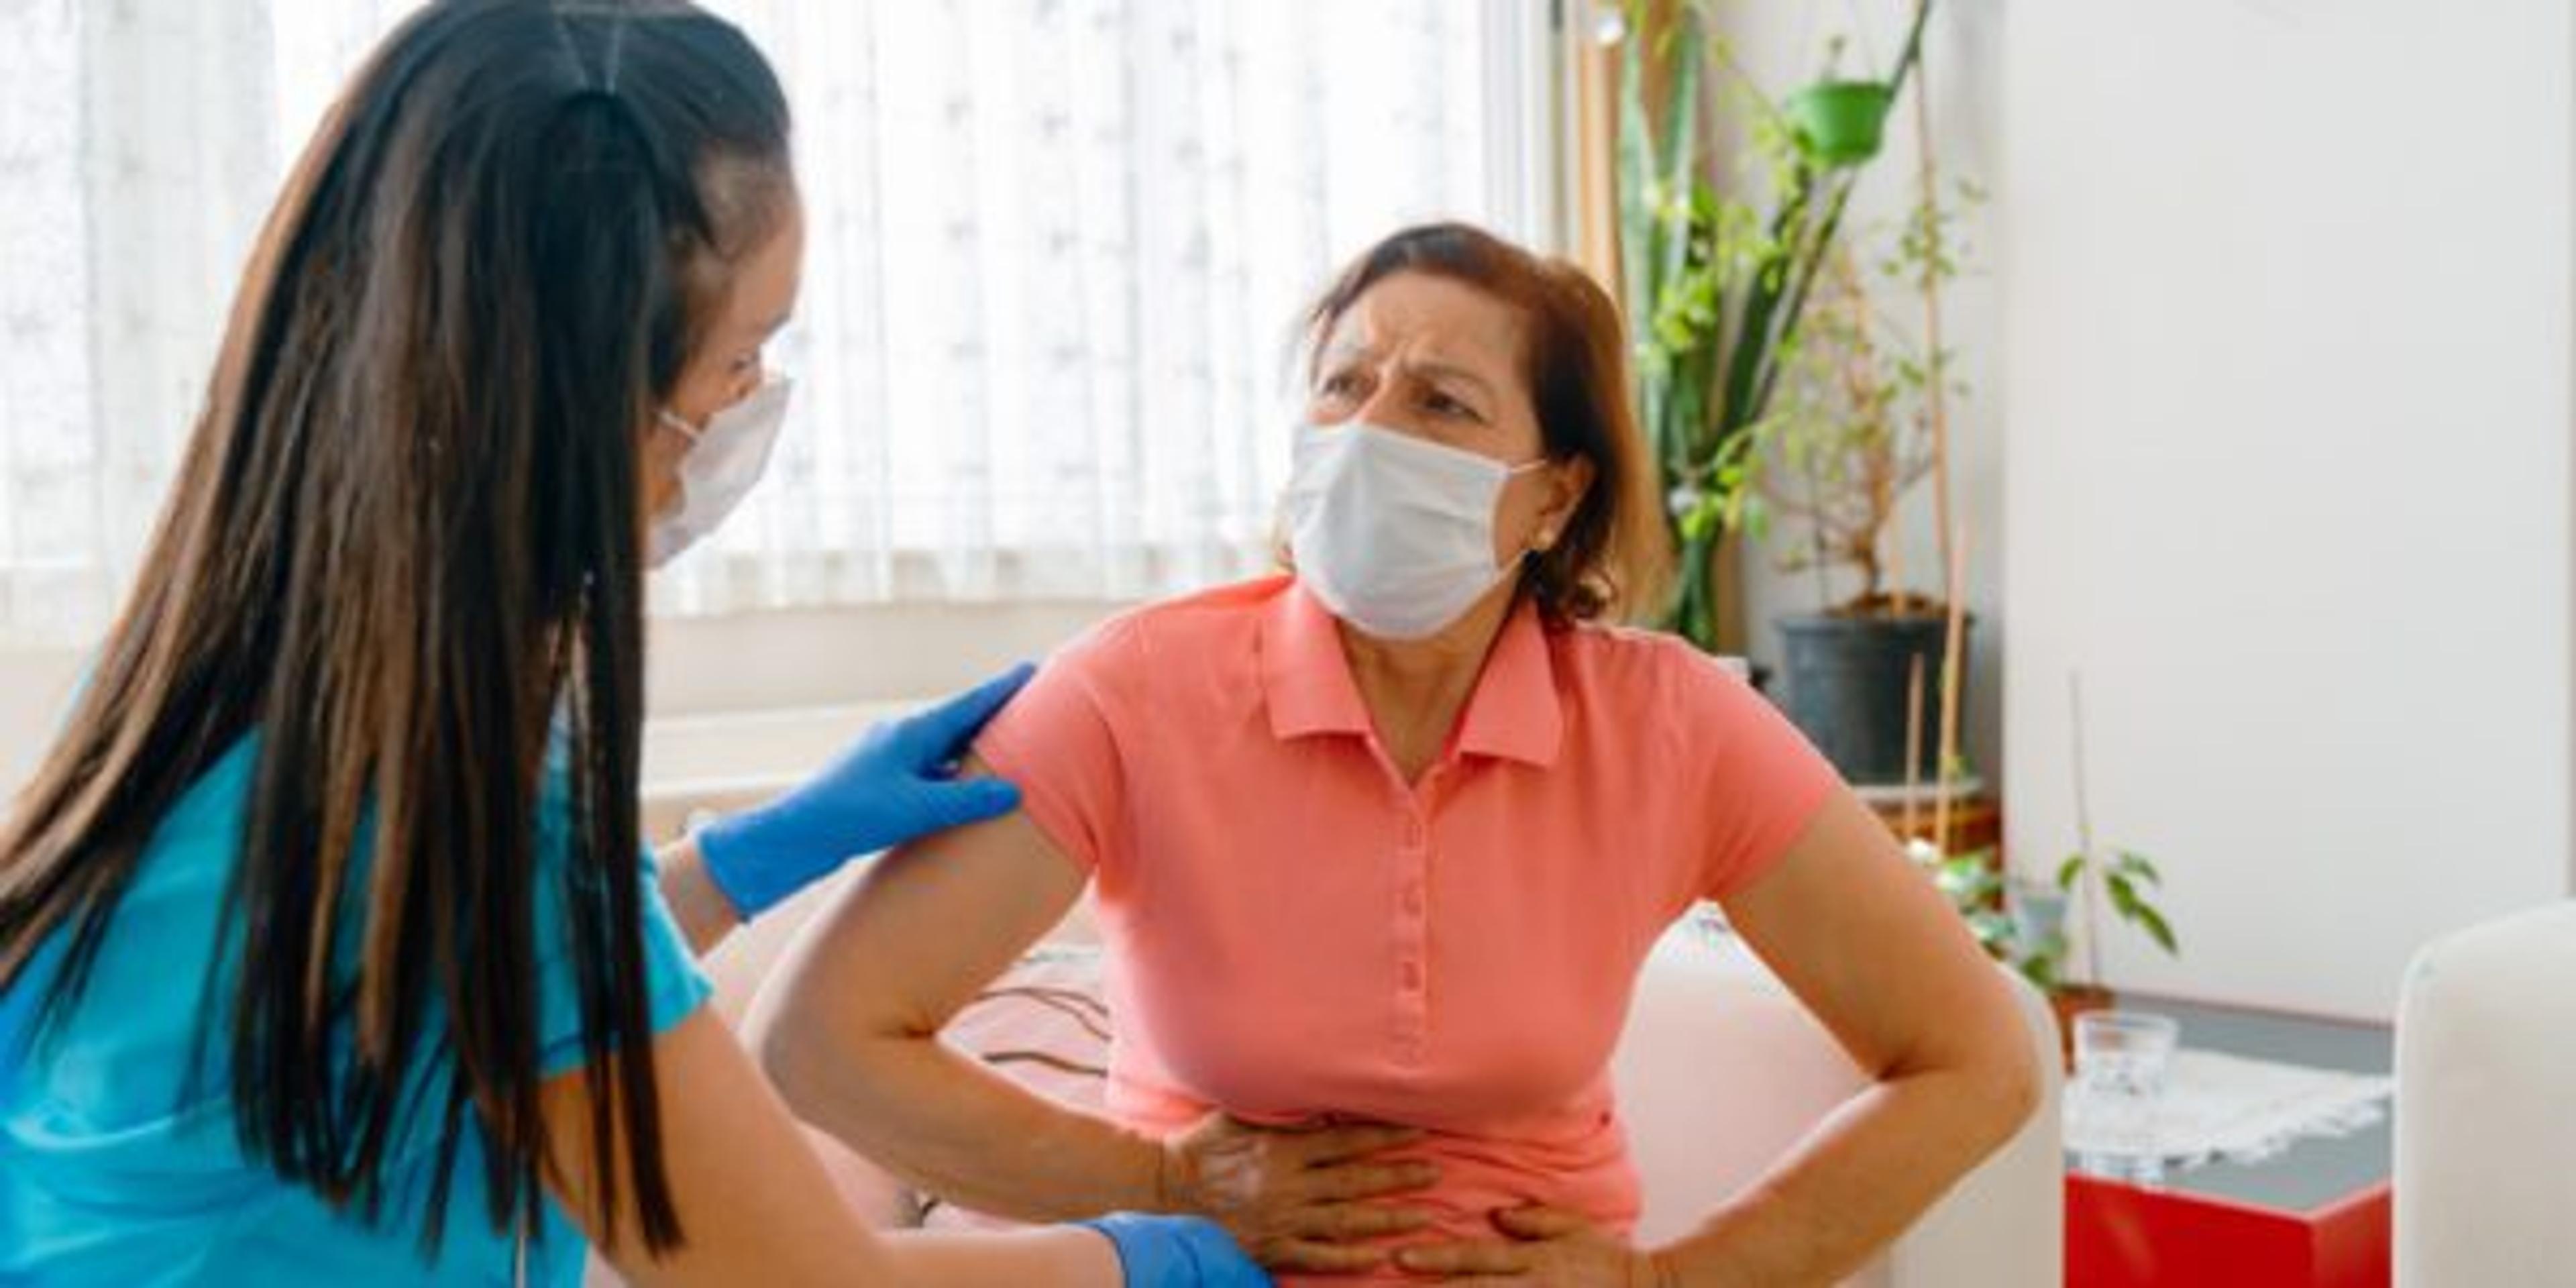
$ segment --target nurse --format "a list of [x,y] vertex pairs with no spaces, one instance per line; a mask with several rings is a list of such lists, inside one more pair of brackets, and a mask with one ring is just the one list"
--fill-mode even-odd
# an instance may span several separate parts
[[251,257],[195,432],[137,581],[66,724],[0,823],[0,1281],[55,1283],[577,1283],[586,1239],[633,1281],[663,1283],[1261,1283],[1230,1242],[1205,1222],[1128,1216],[989,1239],[875,1239],[848,1213],[763,1076],[709,1010],[692,955],[851,856],[1014,807],[1009,786],[951,781],[952,761],[1021,675],[875,732],[802,789],[641,860],[636,816],[645,570],[715,525],[761,472],[788,390],[761,355],[795,298],[803,233],[782,92],[739,32],[678,0],[444,0],[421,11],[368,59],[294,169]]

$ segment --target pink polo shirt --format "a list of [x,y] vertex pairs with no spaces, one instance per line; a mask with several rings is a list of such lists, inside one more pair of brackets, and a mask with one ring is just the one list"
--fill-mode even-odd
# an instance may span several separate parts
[[1525,604],[1503,628],[1449,745],[1417,784],[1407,785],[1380,748],[1328,612],[1290,578],[1270,578],[1144,609],[1112,620],[1062,651],[983,736],[978,752],[1024,791],[1027,812],[1064,855],[1094,876],[1116,1026],[1107,1099],[1112,1113],[1150,1131],[1179,1129],[1215,1107],[1264,1123],[1351,1117],[1420,1126],[1433,1135],[1410,1152],[1439,1163],[1444,1179],[1422,1202],[1448,1234],[1494,1238],[1489,1211],[1533,1201],[1565,1207],[1625,1231],[1641,1206],[1607,1071],[1636,977],[1652,942],[1698,898],[1722,898],[1761,876],[1798,834],[1835,781],[1833,771],[1765,701],[1706,657],[1672,637],[1588,625],[1549,631]]

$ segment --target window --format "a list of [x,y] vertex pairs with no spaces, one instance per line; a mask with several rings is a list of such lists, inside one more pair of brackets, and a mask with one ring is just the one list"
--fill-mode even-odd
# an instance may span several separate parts
[[[1133,597],[1207,584],[1261,567],[1295,401],[1287,362],[1295,314],[1340,261],[1405,221],[1452,216],[1543,239],[1544,113],[1529,109],[1545,49],[1539,1],[992,0],[972,4],[718,0],[772,57],[793,98],[810,242],[799,316],[772,355],[798,381],[788,429],[761,489],[725,529],[658,578],[657,606],[680,613],[905,599]],[[0,239],[0,638],[81,638],[111,611],[192,418],[242,256],[284,166],[349,67],[411,4],[292,0],[220,5],[144,0],[137,4],[0,6]]]

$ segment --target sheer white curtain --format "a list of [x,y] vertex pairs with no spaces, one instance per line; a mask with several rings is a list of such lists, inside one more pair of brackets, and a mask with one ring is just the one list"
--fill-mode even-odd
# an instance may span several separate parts
[[[1292,409],[1286,361],[1295,313],[1341,260],[1406,220],[1456,216],[1528,236],[1537,216],[1523,197],[1532,115],[1497,87],[1528,83],[1533,0],[975,0],[715,0],[773,57],[794,101],[810,243],[800,314],[772,355],[799,383],[789,429],[762,489],[727,528],[658,579],[657,604],[681,613],[919,598],[1136,597],[1208,583],[1260,567]],[[112,604],[196,403],[240,256],[283,167],[340,78],[410,1],[0,0],[0,468],[0,639],[72,635],[95,627]]]
[[0,640],[60,642],[95,628],[113,608],[193,420],[240,262],[277,176],[269,26],[258,5],[0,0]]

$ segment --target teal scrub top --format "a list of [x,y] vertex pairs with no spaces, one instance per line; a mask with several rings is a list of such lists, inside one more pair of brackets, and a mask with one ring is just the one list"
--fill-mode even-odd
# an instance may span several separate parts
[[[371,1228],[242,1154],[227,1075],[234,954],[216,955],[223,894],[237,859],[257,757],[255,737],[236,746],[193,785],[157,828],[104,939],[87,992],[44,1045],[28,1045],[34,1003],[65,947],[59,933],[0,998],[0,1284],[140,1285],[514,1283],[516,1237],[488,1224],[481,1130],[469,1118],[459,1147],[437,1258],[425,1260],[420,1235],[435,1159],[436,1113],[413,1114],[385,1165],[386,1220]],[[564,860],[567,796],[559,772],[550,772],[540,809],[539,884],[534,904],[542,1061],[549,1077],[583,1063],[569,930],[555,876]],[[648,1011],[658,1033],[698,1008],[710,991],[659,893],[649,856],[642,860]],[[578,1229],[550,1197],[527,1253],[526,1283],[577,1285],[585,1248]],[[202,1006],[215,1012],[196,1098],[182,1099]],[[449,1075],[444,1067],[414,1071],[423,1090]]]

